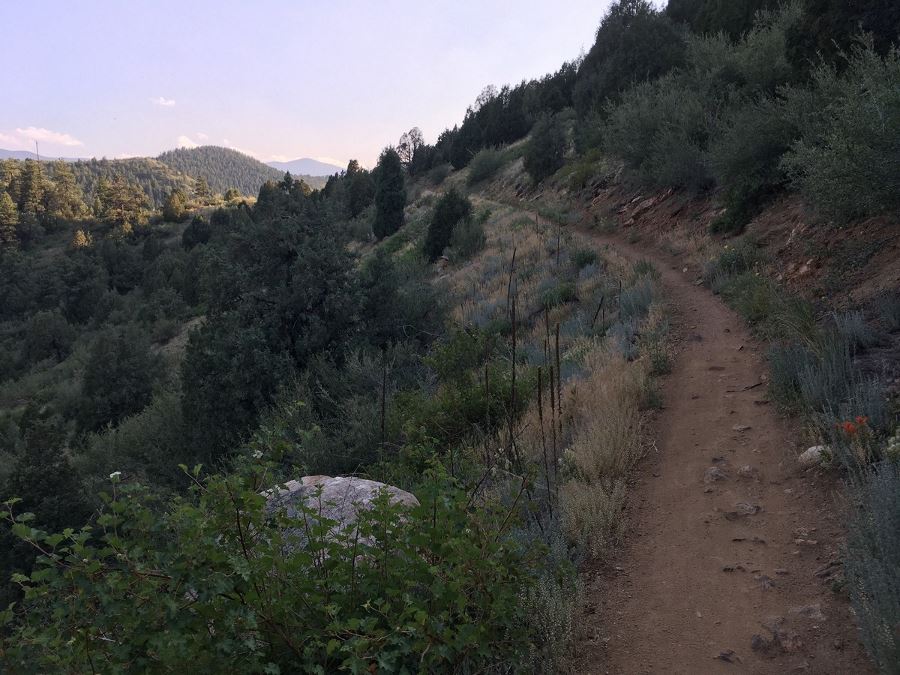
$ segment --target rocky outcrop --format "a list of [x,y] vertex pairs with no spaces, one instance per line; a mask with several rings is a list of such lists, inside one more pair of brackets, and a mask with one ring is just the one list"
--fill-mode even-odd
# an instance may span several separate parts
[[[419,502],[414,495],[401,489],[378,482],[354,477],[332,477],[319,475],[302,477],[300,481],[292,480],[265,492],[267,499],[266,511],[271,514],[281,509],[290,518],[302,517],[301,505],[316,512],[326,519],[335,521],[334,532],[354,527],[360,512],[372,509],[375,498],[383,491],[387,491],[393,504],[403,504],[410,507],[417,506]],[[306,538],[302,530],[291,530],[292,539],[296,537],[297,545],[302,545]]]

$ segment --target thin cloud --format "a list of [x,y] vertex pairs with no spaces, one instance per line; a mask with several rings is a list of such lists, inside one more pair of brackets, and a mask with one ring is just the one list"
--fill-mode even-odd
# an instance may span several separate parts
[[84,146],[83,142],[74,137],[69,134],[31,126],[24,128],[17,128],[14,134],[24,141],[34,141],[43,142],[52,145],[60,145],[69,147],[80,146]]
[[186,135],[180,135],[176,140],[176,147],[181,148],[194,148],[199,146],[199,144]]
[[234,145],[226,138],[222,140],[223,146],[249,156],[259,159],[258,155],[256,153]]
[[200,141],[205,141],[209,139],[209,138],[208,134],[201,132],[196,132],[195,137]]
[[168,99],[164,97],[160,96],[159,97],[151,98],[150,102],[158,106],[165,107],[172,107],[176,105],[176,101],[173,99]]

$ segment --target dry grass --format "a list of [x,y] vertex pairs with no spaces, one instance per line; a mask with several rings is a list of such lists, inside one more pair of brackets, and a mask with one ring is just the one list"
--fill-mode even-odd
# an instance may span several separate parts
[[[602,558],[619,543],[626,527],[621,514],[626,500],[625,479],[642,454],[642,416],[653,375],[666,372],[669,361],[666,312],[660,303],[653,271],[644,264],[637,267],[608,247],[601,250],[587,234],[558,227],[542,217],[492,202],[481,202],[493,210],[485,228],[487,244],[477,257],[445,270],[445,278],[455,300],[452,317],[459,325],[482,328],[494,321],[508,321],[509,293],[517,295],[517,359],[542,368],[544,388],[540,407],[536,397],[514,425],[515,449],[534,471],[533,498],[548,505],[568,541],[591,557]],[[619,321],[618,298],[622,290],[629,298],[639,291],[634,285],[654,285],[648,310],[627,318],[638,334],[631,354],[625,354],[605,332]],[[502,455],[498,465],[508,467],[508,431],[504,429],[485,441],[478,453],[483,457]],[[557,324],[560,328],[561,403],[552,409],[548,372],[556,367],[555,338]],[[563,283],[573,284],[575,298],[548,306],[546,298]],[[575,264],[576,251],[594,250],[598,254],[595,262]],[[603,297],[602,313],[597,312]]]
[[642,362],[630,363],[601,345],[587,356],[588,376],[572,388],[571,395],[567,401],[572,425],[571,461],[578,479],[590,484],[603,480],[618,479],[625,475],[640,455],[640,404],[643,381],[646,377],[646,367]]

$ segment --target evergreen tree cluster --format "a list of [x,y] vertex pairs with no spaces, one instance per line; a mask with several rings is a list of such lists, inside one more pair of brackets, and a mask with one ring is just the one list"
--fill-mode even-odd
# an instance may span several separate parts
[[280,171],[236,150],[217,146],[203,146],[194,148],[181,148],[164,152],[156,158],[162,164],[180,173],[198,179],[202,178],[213,193],[223,194],[230,188],[234,188],[245,195],[254,195],[266,181],[277,181],[282,175]]

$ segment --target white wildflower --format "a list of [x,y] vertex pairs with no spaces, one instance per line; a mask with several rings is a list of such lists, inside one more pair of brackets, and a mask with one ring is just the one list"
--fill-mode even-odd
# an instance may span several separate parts
[[119,480],[122,476],[122,472],[120,471],[113,471],[109,476],[110,480],[115,481]]

